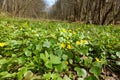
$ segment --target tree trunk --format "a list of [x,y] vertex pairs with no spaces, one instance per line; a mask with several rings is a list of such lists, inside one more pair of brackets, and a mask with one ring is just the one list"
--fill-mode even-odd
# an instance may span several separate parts
[[[63,16],[64,18],[67,17],[66,21],[67,20],[74,21],[78,21],[86,23],[99,24],[103,25],[104,24],[111,24],[111,23],[113,24],[117,21],[115,20],[119,20],[117,18],[120,14],[120,0],[58,0],[54,6],[55,7],[57,8],[54,8],[50,9],[54,12],[51,13],[57,12],[55,13],[59,16],[58,19],[62,19]],[[56,15],[50,15],[54,17]],[[61,12],[58,11],[61,10]],[[63,5],[66,4],[68,5]],[[59,4],[60,2],[60,6]]]

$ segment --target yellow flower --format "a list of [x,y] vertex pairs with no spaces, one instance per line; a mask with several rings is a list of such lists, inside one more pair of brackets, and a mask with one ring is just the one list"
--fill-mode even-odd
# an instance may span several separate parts
[[61,45],[61,48],[65,48],[66,46],[63,42]]
[[102,62],[98,59],[100,58],[95,58],[97,62]]
[[67,30],[66,29],[62,29],[62,32],[67,32]]
[[0,43],[0,47],[4,47],[6,44],[7,43]]
[[68,49],[72,49],[72,45],[68,44],[67,47]]
[[67,30],[71,33],[73,31],[71,30]]
[[73,34],[76,35],[76,32],[74,30]]
[[76,41],[76,45],[80,45],[82,43],[80,41]]
[[81,43],[84,44],[88,44],[88,41],[86,40],[81,40]]

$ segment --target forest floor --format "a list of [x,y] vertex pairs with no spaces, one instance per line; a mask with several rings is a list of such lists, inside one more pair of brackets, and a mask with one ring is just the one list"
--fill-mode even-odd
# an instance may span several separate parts
[[18,19],[17,17],[16,19],[10,18],[1,18],[0,21],[0,79],[3,80],[36,80],[120,80],[120,26],[118,25],[99,25],[85,24],[81,24],[76,22],[74,23],[70,23],[62,21],[44,20],[39,21],[39,20]]

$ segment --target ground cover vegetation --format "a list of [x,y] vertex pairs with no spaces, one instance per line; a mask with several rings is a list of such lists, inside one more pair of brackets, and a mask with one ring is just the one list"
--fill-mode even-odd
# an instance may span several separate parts
[[105,80],[113,78],[116,80],[119,79],[119,74],[118,76],[120,69],[120,27],[115,27],[111,25],[105,26],[97,25],[93,25],[89,24],[89,25],[84,24],[72,23],[63,22],[51,21],[34,21],[22,19],[23,20],[14,19],[10,19],[4,18],[6,19],[0,19],[0,79],[3,80],[101,80]]

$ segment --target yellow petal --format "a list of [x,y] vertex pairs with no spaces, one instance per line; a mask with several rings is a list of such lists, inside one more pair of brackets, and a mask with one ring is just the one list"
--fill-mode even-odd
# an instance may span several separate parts
[[80,41],[76,41],[76,45],[80,45],[82,43]]
[[100,58],[95,58],[97,62],[102,62],[98,59]]
[[7,43],[0,43],[0,47],[4,47],[6,44]]
[[63,42],[61,45],[61,48],[65,48],[66,46]]
[[69,49],[72,49],[72,46],[70,44],[66,47]]

